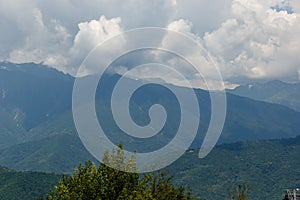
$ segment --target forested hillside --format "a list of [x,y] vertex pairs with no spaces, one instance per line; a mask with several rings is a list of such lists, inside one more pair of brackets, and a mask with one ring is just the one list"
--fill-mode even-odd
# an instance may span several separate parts
[[[223,199],[229,195],[229,190],[235,190],[238,185],[243,184],[248,185],[249,189],[249,200],[256,200],[267,199],[282,200],[285,188],[297,188],[300,184],[300,171],[299,173],[300,163],[299,155],[300,147],[300,137],[288,139],[259,141],[233,143],[217,146],[208,156],[203,159],[198,159],[198,150],[189,150],[178,160],[170,166],[164,169],[171,175],[174,175],[173,184],[190,188],[194,196],[213,200],[216,199]],[[31,172],[17,172],[2,167],[0,174],[0,197],[10,197],[14,199],[19,196],[33,197],[40,196],[47,193],[57,182],[60,177],[59,175]]]
[[49,190],[49,187],[52,187],[57,184],[58,180],[62,177],[60,175],[32,172],[17,172],[13,170],[0,166],[0,200],[18,200],[22,199],[27,200],[32,200],[43,197]]

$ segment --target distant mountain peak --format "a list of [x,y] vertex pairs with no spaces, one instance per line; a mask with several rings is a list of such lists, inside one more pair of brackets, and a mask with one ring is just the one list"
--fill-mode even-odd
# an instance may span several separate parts
[[52,74],[56,73],[57,74],[61,74],[61,75],[69,78],[73,78],[74,77],[69,74],[65,73],[55,68],[48,65],[46,65],[43,63],[36,63],[32,62],[24,63],[14,63],[6,61],[2,62],[0,62],[0,73],[2,69],[3,70],[13,72],[17,72],[28,73],[32,75],[47,77],[48,76],[52,73]]
[[[71,76],[41,63],[27,63],[17,64],[9,62],[0,62],[1,69],[0,72],[0,107],[3,107],[6,112],[10,115],[12,120],[16,123],[21,124],[28,130],[40,124],[49,118],[61,113],[70,108],[71,104],[71,94],[74,81],[74,77]],[[20,112],[16,115],[15,110],[19,110]]]
[[229,92],[237,95],[246,97],[251,98],[257,100],[280,104],[288,107],[293,109],[297,111],[300,111],[300,83],[287,83],[280,80],[273,80],[263,83],[253,83],[239,86],[236,88],[232,90],[226,90]]

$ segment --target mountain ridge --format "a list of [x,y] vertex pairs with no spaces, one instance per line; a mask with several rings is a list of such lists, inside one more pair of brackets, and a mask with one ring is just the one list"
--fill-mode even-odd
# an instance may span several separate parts
[[[78,162],[91,158],[90,154],[85,150],[78,137],[74,123],[71,108],[72,90],[74,78],[53,69],[45,88],[41,88],[40,77],[33,81],[37,86],[31,88],[32,96],[25,92],[19,96],[19,92],[14,92],[15,96],[10,96],[11,101],[6,102],[0,101],[0,119],[2,108],[4,119],[8,119],[9,123],[0,124],[0,138],[4,138],[0,143],[0,165],[7,165],[12,168],[20,170],[46,170],[40,163],[42,163],[54,172],[65,172],[75,167]],[[112,142],[118,144],[121,140],[130,151],[139,150],[148,151],[160,148],[169,142],[174,136],[177,130],[180,112],[177,107],[178,103],[171,93],[166,93],[166,88],[155,85],[148,85],[142,88],[141,92],[134,94],[131,100],[130,107],[131,116],[139,125],[146,125],[149,121],[148,111],[151,105],[158,103],[165,106],[168,116],[169,123],[152,139],[150,143],[145,140],[136,140],[126,135],[115,123],[110,108],[110,97],[113,86],[120,77],[119,75],[105,75],[101,81],[105,87],[97,89],[96,98],[96,110],[98,119]],[[259,101],[227,93],[227,116],[224,128],[218,143],[229,143],[239,141],[270,139],[295,137],[300,134],[300,113],[284,106]],[[197,135],[190,148],[200,148],[209,124],[210,116],[210,101],[208,92],[200,89],[194,89],[199,102],[200,114],[200,121]],[[0,79],[0,88],[7,85],[4,81],[16,82],[14,91],[31,86],[24,77],[19,83],[17,78],[11,79]],[[13,120],[14,110],[20,111],[20,129],[14,129],[17,123]],[[26,118],[33,121],[34,125],[29,130],[22,126]],[[34,110],[30,113],[25,112],[31,107],[41,106],[41,112],[35,113]],[[63,160],[65,155],[68,162],[60,166],[53,156]],[[26,97],[30,104],[29,108],[23,109],[27,104],[18,100]],[[36,64],[25,64],[33,65],[31,70],[35,70]],[[53,148],[59,144],[58,152]],[[180,90],[187,90],[188,88],[179,87]],[[188,108],[188,112],[193,113],[193,109]],[[49,113],[49,117],[45,117],[45,113]],[[60,151],[69,153],[62,155]],[[33,120],[42,117],[37,122]],[[42,71],[44,66],[39,66]],[[0,69],[0,75],[4,76]],[[11,127],[6,127],[11,123]],[[14,136],[9,138],[7,135]]]
[[234,89],[228,89],[227,91],[230,93],[237,95],[242,96],[261,101],[265,101],[266,102],[280,104],[286,106],[299,112],[300,110],[300,83],[287,83],[277,80],[267,82],[263,83],[253,83],[239,86]]

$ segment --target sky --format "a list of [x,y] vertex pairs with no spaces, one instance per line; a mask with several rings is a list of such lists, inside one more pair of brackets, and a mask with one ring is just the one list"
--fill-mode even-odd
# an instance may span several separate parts
[[[75,75],[79,67],[90,51],[100,43],[118,34],[135,28],[150,27],[159,27],[183,33],[194,39],[207,51],[218,67],[224,81],[228,87],[247,81],[257,81],[277,79],[288,82],[300,82],[300,0],[279,1],[275,0],[155,0],[148,1],[134,0],[89,0],[85,1],[73,0],[47,0],[43,1],[35,0],[0,0],[0,60],[18,63],[30,62],[43,63],[68,73]],[[112,51],[121,51],[123,47],[136,41],[127,38],[118,45],[112,45],[102,54],[103,58]],[[190,71],[184,69],[186,65],[179,65],[183,74],[192,82],[194,87],[200,87],[201,83],[197,81],[197,76]],[[190,48],[165,36],[161,41],[161,46],[168,45],[178,48]],[[119,64],[117,72],[123,73],[129,70],[129,66]],[[156,61],[167,59],[172,63],[178,62],[160,54],[159,60],[156,55]],[[141,55],[137,56],[132,55],[128,58],[126,63],[132,63],[132,60],[140,59]],[[188,57],[199,56],[193,53],[193,49],[188,49]],[[138,77],[146,75],[147,69],[142,72],[137,72]],[[210,74],[210,67],[204,67],[204,71]],[[155,72],[155,74],[164,74],[164,70]],[[170,77],[170,82],[176,83],[176,79]],[[214,76],[208,77],[213,84]]]

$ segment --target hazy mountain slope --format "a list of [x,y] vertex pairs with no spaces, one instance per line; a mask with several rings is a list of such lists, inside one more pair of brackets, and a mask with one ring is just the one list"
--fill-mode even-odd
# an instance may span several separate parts
[[[8,166],[15,169],[24,170],[32,170],[60,172],[69,172],[78,162],[82,162],[91,157],[86,151],[81,143],[75,129],[71,111],[69,111],[52,120],[47,121],[38,127],[31,130],[27,135],[27,142],[4,149],[0,151],[0,164]],[[299,134],[300,126],[300,113],[282,106],[252,100],[248,98],[241,97],[237,97],[233,95],[228,95],[228,113],[224,128],[219,143],[250,140],[259,140],[266,139],[295,137]],[[171,125],[167,126],[154,138],[150,142],[146,139],[141,139],[137,140],[127,136],[119,128],[115,126],[115,122],[109,116],[110,110],[107,102],[98,101],[96,108],[100,112],[106,117],[99,118],[99,120],[107,132],[108,137],[117,145],[121,140],[129,150],[147,151],[152,150],[159,149],[172,139],[177,129],[172,125],[176,123],[176,118],[171,119]],[[203,120],[198,133],[191,148],[199,148],[202,143],[203,136],[207,127],[207,122],[205,116],[209,116],[209,109],[202,99],[204,108],[200,110]],[[132,103],[132,112],[139,123],[147,121],[146,107],[152,102],[148,100],[141,104],[137,101]],[[176,116],[176,112],[173,109],[169,110],[171,116]],[[170,100],[162,100],[170,105],[175,104]],[[199,90],[198,92],[205,93],[204,91]],[[206,95],[200,94],[202,97]],[[137,109],[144,108],[141,110]]]
[[[89,155],[83,147],[77,135],[72,116],[71,101],[72,85],[74,78],[57,71],[57,70],[34,64],[15,65],[8,63],[3,63],[8,66],[0,69],[0,74],[5,78],[0,80],[0,86],[5,88],[5,98],[1,100],[0,108],[0,115],[3,119],[0,123],[0,138],[3,138],[2,147],[0,151],[0,164],[9,166],[15,169],[40,170],[63,172],[71,170],[78,162],[86,159]],[[149,121],[148,111],[151,105],[160,104],[164,106],[168,114],[167,123],[159,133],[150,140],[146,139],[136,139],[123,133],[114,121],[110,107],[111,90],[121,76],[106,74],[100,81],[100,86],[106,86],[98,88],[96,96],[96,108],[99,122],[109,138],[117,145],[122,140],[127,150],[150,151],[158,149],[170,142],[179,127],[180,112],[179,105],[174,95],[165,88],[154,84],[147,85],[141,88],[132,96],[130,104],[130,113],[135,122],[141,125],[146,125]],[[252,140],[295,137],[299,134],[300,126],[300,113],[280,105],[257,101],[243,97],[227,94],[227,116],[224,128],[219,143]],[[209,123],[210,117],[210,101],[208,92],[203,90],[195,90],[199,103],[201,115],[200,127],[191,148],[199,148]],[[185,108],[190,114],[190,122],[195,121],[194,109],[187,106]],[[31,124],[29,132],[25,132],[22,124],[26,127]],[[188,88],[176,88],[184,93]],[[48,118],[44,113],[49,113]],[[29,82],[33,80],[34,84]],[[19,113],[18,117],[15,112]]]
[[[12,116],[5,112],[1,106],[0,107],[0,149],[19,143],[23,141],[24,141],[25,135],[25,131],[23,127],[16,121],[14,120],[14,116]],[[13,115],[17,115],[18,110],[17,112]]]
[[284,138],[294,137],[300,134],[299,128],[300,120],[300,113],[281,105],[267,103],[250,99],[227,94],[228,103],[227,112],[227,116],[223,132],[221,138],[222,142],[227,142],[251,140],[269,139]]
[[0,107],[2,107],[5,112],[11,114],[17,111],[21,114],[14,116],[14,120],[28,130],[39,125],[41,123],[71,108],[71,96],[74,78],[69,75],[64,74],[52,68],[43,65],[31,63],[21,64],[16,64],[5,62],[0,63]]
[[[228,142],[265,139],[282,138],[294,137],[300,134],[300,113],[284,106],[258,101],[230,94],[227,94],[227,115],[223,131],[220,140],[221,143]],[[172,121],[170,127],[165,127],[165,134],[168,137],[173,137],[170,132],[174,132],[177,131],[176,126],[178,124],[180,112],[177,100],[176,100],[172,94],[168,94],[163,87],[160,87],[156,85],[149,85],[142,88],[143,92],[137,92],[131,99],[133,103],[131,112],[133,119],[136,113],[140,113],[135,119],[138,121],[143,121],[145,126],[145,121],[149,120],[147,111],[148,113],[149,106],[158,103],[164,105],[169,116],[168,120]],[[210,96],[208,92],[203,90],[197,89],[195,92],[198,98],[200,111],[200,128],[197,137],[192,147],[200,147],[201,141],[205,134],[210,120],[211,112]],[[106,106],[96,106],[98,109],[98,121],[105,120],[104,126],[106,125],[110,127],[115,126],[112,116],[108,110],[109,105],[107,102]],[[194,109],[189,107],[184,107],[189,112],[195,115]],[[188,90],[185,88],[180,88],[181,91]],[[101,117],[101,113],[106,113]],[[107,101],[104,97],[103,102]],[[101,90],[97,92],[101,94]],[[142,109],[142,113],[138,111]],[[192,117],[190,120],[194,120]]]
[[258,100],[274,103],[281,104],[289,107],[298,111],[300,111],[300,83],[286,83],[279,81],[269,81],[271,82],[263,83],[249,84],[240,86],[232,90],[227,90],[231,93],[238,95],[247,97]]

